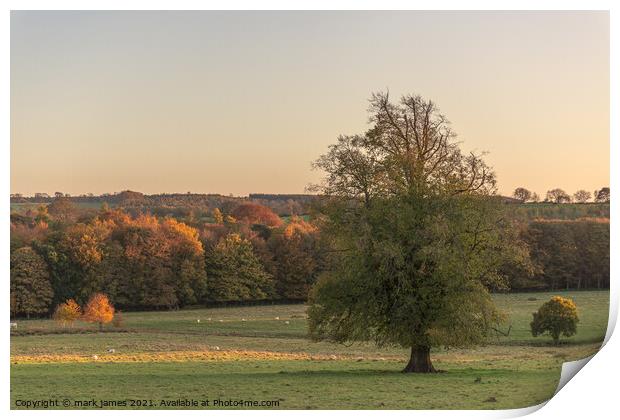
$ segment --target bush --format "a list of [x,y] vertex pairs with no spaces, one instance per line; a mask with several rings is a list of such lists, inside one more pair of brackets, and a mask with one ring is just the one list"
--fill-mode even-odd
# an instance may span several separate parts
[[71,326],[76,320],[80,318],[81,314],[81,309],[79,305],[72,299],[68,299],[65,303],[62,303],[57,306],[53,316],[53,319],[64,327],[68,324]]
[[89,300],[84,310],[83,318],[86,322],[97,323],[99,324],[99,329],[102,330],[104,324],[111,322],[114,317],[114,308],[110,303],[108,297],[104,294],[100,293],[96,293]]
[[532,335],[536,338],[538,335],[549,334],[553,339],[554,344],[558,345],[560,335],[570,337],[576,333],[579,320],[577,313],[577,308],[575,304],[571,299],[555,296],[541,306],[537,312],[533,313],[533,320],[530,324]]

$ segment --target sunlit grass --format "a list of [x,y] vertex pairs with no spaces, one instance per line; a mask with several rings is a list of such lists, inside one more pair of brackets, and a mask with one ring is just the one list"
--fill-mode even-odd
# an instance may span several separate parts
[[[219,308],[204,308],[166,312],[124,312],[125,325],[120,329],[108,325],[103,333],[95,327],[81,322],[65,330],[50,320],[19,320],[11,338],[11,399],[13,406],[17,398],[43,399],[52,398],[90,399],[159,398],[219,398],[278,399],[281,408],[515,408],[536,404],[551,397],[557,385],[562,363],[591,355],[599,348],[606,330],[609,298],[608,292],[573,292],[569,293],[524,293],[493,296],[497,304],[509,317],[499,330],[511,332],[508,336],[490,337],[488,345],[470,349],[432,349],[432,359],[436,367],[447,372],[435,375],[406,375],[400,373],[409,351],[398,347],[380,348],[369,342],[347,346],[326,342],[313,342],[307,339],[306,307],[302,305],[277,305]],[[562,340],[561,346],[553,346],[549,337],[533,338],[529,332],[531,313],[555,294],[573,298],[577,304],[581,321],[576,336]]]

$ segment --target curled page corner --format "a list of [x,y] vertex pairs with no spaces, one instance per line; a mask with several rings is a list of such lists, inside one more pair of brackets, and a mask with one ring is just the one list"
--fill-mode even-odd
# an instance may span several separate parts
[[618,301],[618,291],[614,288],[610,288],[610,299],[608,323],[605,337],[601,346],[595,353],[585,358],[574,361],[566,362],[562,364],[561,376],[558,385],[554,394],[555,395],[605,346],[611,337],[615,329],[618,313],[618,307],[613,303]]
[[606,344],[611,337],[615,329],[616,324],[618,316],[618,303],[620,300],[620,291],[615,287],[611,287],[609,294],[609,312],[607,329],[605,337],[601,348],[606,345]]
[[595,353],[585,358],[574,361],[566,362],[562,364],[560,379],[557,387],[552,397],[548,400],[536,405],[517,409],[503,410],[503,414],[501,418],[511,418],[522,417],[534,413],[543,407],[585,366],[596,354]]
[[512,418],[523,417],[531,414],[537,411],[546,405],[549,400],[539,403],[539,404],[527,407],[515,409],[502,410],[501,414],[497,413],[495,418]]
[[600,351],[601,347],[597,352],[585,358],[574,361],[566,362],[562,364],[561,375],[556,390],[551,398],[539,404],[527,407],[516,409],[503,410],[503,414],[500,418],[511,418],[522,417],[534,413],[546,405],[577,373]]
[[[595,353],[585,358],[573,361],[563,363],[559,382],[554,394],[555,395],[585,366],[585,365],[597,354]],[[600,349],[596,352],[600,351]]]

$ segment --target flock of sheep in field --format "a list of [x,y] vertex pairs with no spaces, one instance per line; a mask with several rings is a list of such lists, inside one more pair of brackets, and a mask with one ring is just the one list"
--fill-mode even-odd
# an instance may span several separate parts
[[[240,320],[243,322],[247,322],[247,319],[243,318]],[[291,323],[288,321],[287,321],[283,321],[285,322],[283,323],[287,325]],[[222,319],[220,319],[217,321],[222,323],[225,321]],[[196,320],[197,323],[201,323],[201,320],[199,319]],[[212,318],[207,318],[207,321],[212,321]],[[273,318],[276,320],[280,320],[280,318],[278,317]]]
[[[17,327],[17,323],[15,322],[11,322],[10,324],[10,328],[12,329],[16,329]],[[108,348],[107,353],[111,354],[115,354],[116,350],[113,348]],[[93,360],[98,360],[99,358],[99,354],[95,354],[91,356]],[[214,346],[210,348],[212,349],[211,350],[219,351],[220,350],[219,346]],[[286,320],[283,322],[286,326],[290,324],[290,321]],[[281,317],[277,316],[273,319],[279,322],[280,318]],[[247,318],[241,318],[241,322],[247,322]],[[196,323],[201,323],[201,319],[199,317],[197,320],[196,318]],[[218,322],[222,323],[225,321],[222,319],[218,319]],[[207,318],[207,321],[210,322],[212,321],[212,318]]]

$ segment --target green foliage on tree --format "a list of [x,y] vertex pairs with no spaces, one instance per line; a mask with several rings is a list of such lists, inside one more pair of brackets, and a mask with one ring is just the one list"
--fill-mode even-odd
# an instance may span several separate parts
[[48,207],[44,205],[42,205],[37,208],[37,213],[34,219],[37,223],[48,223],[49,221]]
[[549,334],[552,338],[555,345],[559,344],[559,339],[561,335],[568,337],[574,335],[577,331],[577,324],[579,321],[576,304],[570,299],[556,296],[541,306],[537,312],[533,313],[533,319],[530,324],[532,335],[536,337],[543,334]]
[[522,238],[528,245],[534,269],[531,273],[525,270],[511,269],[507,274],[512,290],[527,289],[551,290],[570,289],[597,289],[609,287],[610,275],[610,228],[608,219],[583,219],[581,220],[540,220],[532,222],[523,228]]
[[371,97],[371,129],[364,135],[342,137],[315,164],[328,175],[319,189],[329,202],[322,211],[326,220],[323,233],[331,238],[333,251],[337,256],[330,270],[323,275],[313,290],[309,312],[310,332],[313,338],[344,342],[372,340],[380,345],[396,345],[411,348],[411,357],[405,372],[435,372],[429,356],[433,346],[464,347],[483,342],[489,328],[502,317],[491,300],[489,289],[506,285],[499,270],[507,261],[517,259],[527,264],[527,253],[513,226],[505,214],[502,200],[495,196],[495,177],[478,154],[461,154],[447,121],[433,103],[418,96],[404,96],[398,104],[391,103],[386,93]]
[[232,233],[220,239],[216,246],[206,254],[206,269],[209,280],[207,286],[208,301],[246,301],[267,299],[274,296],[273,279],[271,275],[267,273],[254,253],[250,241],[241,238],[238,234]]
[[274,268],[275,286],[278,296],[287,299],[306,300],[310,289],[315,282],[324,265],[324,257],[322,247],[316,227],[299,219],[294,219],[288,225],[273,232],[268,241],[269,248],[273,256],[272,263]]
[[17,315],[25,315],[27,316],[44,314],[48,312],[53,298],[53,291],[49,279],[49,275],[45,261],[30,247],[23,247],[16,250],[11,254],[10,261],[10,284],[11,306],[11,313]]

